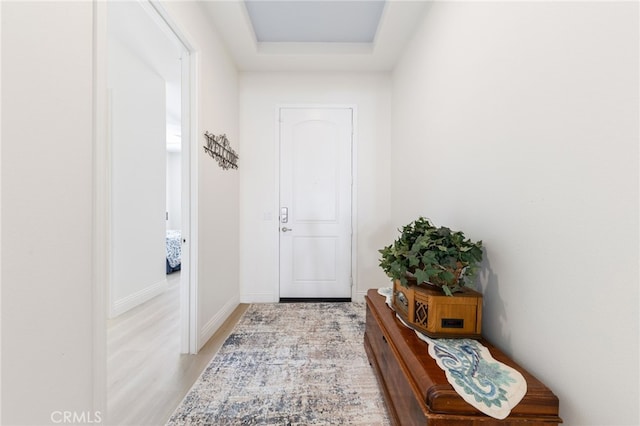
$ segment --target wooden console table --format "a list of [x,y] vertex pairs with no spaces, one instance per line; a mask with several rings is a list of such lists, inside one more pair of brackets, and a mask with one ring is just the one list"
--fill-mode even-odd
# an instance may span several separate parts
[[385,303],[385,298],[372,288],[365,297],[367,306],[364,345],[370,362],[374,369],[385,399],[391,420],[396,425],[463,426],[487,426],[494,425],[531,426],[543,426],[556,425],[562,421],[558,415],[559,399],[542,383],[488,342],[481,339],[482,344],[488,348],[495,359],[520,371],[527,382],[527,394],[506,419],[498,420],[485,415],[464,401],[455,391],[446,379],[445,374],[428,353],[428,345],[417,337],[414,331],[406,327],[396,319],[395,314]]

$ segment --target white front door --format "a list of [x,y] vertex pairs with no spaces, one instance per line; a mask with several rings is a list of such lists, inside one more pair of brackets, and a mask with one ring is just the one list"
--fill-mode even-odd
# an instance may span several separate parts
[[280,252],[280,298],[351,298],[351,231],[352,143],[352,122],[353,110],[349,108],[280,108]]

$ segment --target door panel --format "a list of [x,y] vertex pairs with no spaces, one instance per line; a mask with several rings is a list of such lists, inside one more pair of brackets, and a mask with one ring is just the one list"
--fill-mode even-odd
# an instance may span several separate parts
[[336,280],[336,263],[338,244],[338,239],[329,237],[293,237],[293,278],[294,282],[307,282],[314,281],[318,282],[325,281],[332,281]]
[[287,208],[288,217],[286,223],[280,223],[280,297],[302,297],[343,298],[351,296],[351,191],[352,109],[284,108],[280,110],[280,206]]
[[339,163],[334,160],[338,157],[339,130],[335,124],[327,121],[304,121],[294,125],[293,132],[293,178],[292,182],[293,186],[292,202],[298,222],[337,222],[339,197]]

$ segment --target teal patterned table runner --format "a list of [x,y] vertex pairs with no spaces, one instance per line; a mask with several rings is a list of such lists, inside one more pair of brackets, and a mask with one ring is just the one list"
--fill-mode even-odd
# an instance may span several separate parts
[[[488,349],[478,341],[471,339],[433,339],[416,331],[416,335],[428,344],[428,352],[445,374],[449,382],[457,393],[468,403],[483,413],[497,419],[504,419],[521,400],[527,392],[527,385],[526,381],[520,372],[494,359]],[[390,298],[392,291],[391,287],[378,290],[379,294],[387,297],[387,304],[391,307]]]
[[488,349],[476,340],[470,339],[432,339],[420,333],[416,332],[419,338],[428,343],[430,356],[435,359],[439,367],[443,369],[448,380],[458,394],[467,402],[485,414],[497,419],[505,419],[510,413],[512,408],[518,404],[527,392],[527,385],[526,381],[520,372],[494,359]]

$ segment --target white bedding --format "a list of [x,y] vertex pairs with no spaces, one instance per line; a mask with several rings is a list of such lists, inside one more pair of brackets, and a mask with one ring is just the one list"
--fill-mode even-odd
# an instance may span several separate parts
[[166,230],[166,257],[170,267],[175,268],[181,264],[181,230]]

